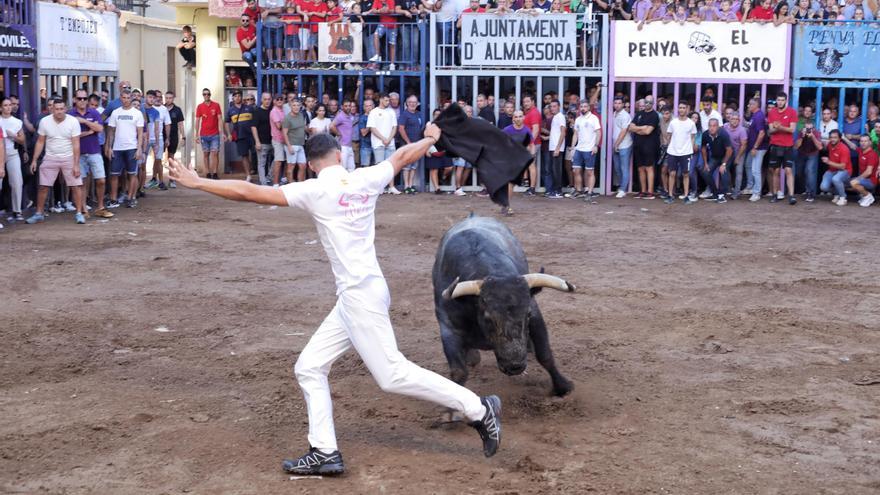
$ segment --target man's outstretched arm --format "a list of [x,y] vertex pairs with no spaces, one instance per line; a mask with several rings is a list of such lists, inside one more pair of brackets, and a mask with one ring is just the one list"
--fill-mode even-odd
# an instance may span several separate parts
[[200,178],[195,171],[185,167],[175,159],[169,159],[169,168],[170,178],[183,186],[204,191],[230,200],[251,202],[265,205],[288,206],[287,200],[282,190],[266,186],[258,186],[245,181],[235,180],[212,180]]
[[401,171],[404,166],[415,162],[425,155],[429,148],[437,142],[441,134],[441,129],[432,123],[428,123],[424,131],[424,138],[406,145],[395,151],[387,160],[393,165],[395,175]]

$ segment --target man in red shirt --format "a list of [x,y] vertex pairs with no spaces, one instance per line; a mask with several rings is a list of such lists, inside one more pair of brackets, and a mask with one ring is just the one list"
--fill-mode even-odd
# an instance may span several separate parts
[[794,144],[794,135],[798,120],[797,111],[787,106],[787,94],[781,91],[776,97],[776,107],[770,110],[767,118],[770,137],[769,144],[769,174],[771,181],[771,195],[770,202],[776,202],[784,198],[784,191],[780,183],[779,168],[784,166],[789,196],[789,204],[794,205],[797,201],[794,195],[794,176],[793,172],[794,158],[793,148]]
[[309,24],[309,29],[302,31],[308,34],[308,38],[306,40],[305,35],[301,35],[301,41],[302,49],[305,53],[305,61],[317,62],[318,28],[318,23],[326,21],[327,7],[325,3],[319,0],[297,0],[298,11],[303,17],[303,21]]
[[[540,129],[543,118],[541,112],[535,105],[534,95],[526,95],[522,97],[522,108],[525,115],[524,120],[524,124],[532,134],[534,149],[539,151],[542,141],[540,135]],[[536,195],[535,187],[537,184],[537,168],[533,154],[533,159],[528,168],[528,172],[529,186],[526,192],[527,195]]]
[[852,169],[849,147],[841,142],[841,134],[839,130],[835,129],[829,133],[829,142],[827,148],[828,156],[822,158],[822,162],[828,166],[828,170],[824,174],[819,188],[824,192],[830,192],[833,185],[835,192],[832,202],[839,206],[843,206],[847,204],[845,189],[846,182],[851,177]]
[[222,122],[222,110],[218,103],[211,100],[211,91],[206,87],[202,92],[204,102],[198,105],[196,111],[196,134],[195,139],[202,147],[206,177],[210,179],[218,179],[217,172],[219,164],[219,153],[221,138],[219,130]]
[[395,56],[397,39],[396,24],[394,14],[396,9],[394,0],[374,0],[372,8],[372,11],[380,14],[379,19],[380,23],[373,35],[373,46],[375,55],[368,60],[374,63],[382,61],[381,52],[379,46],[379,39],[387,34],[388,54],[390,63],[389,70],[395,70]]
[[851,187],[857,191],[860,195],[859,205],[862,207],[868,207],[876,201],[872,193],[875,190],[878,183],[878,155],[873,149],[871,140],[868,135],[861,135],[859,142],[858,160],[860,175],[852,179],[850,183]]
[[256,0],[248,0],[247,5],[242,15],[247,15],[251,18],[252,24],[256,24],[259,19],[261,15],[262,11],[258,4]]
[[255,23],[247,13],[241,14],[241,27],[237,30],[236,35],[237,41],[240,47],[242,55],[242,59],[247,63],[256,76],[255,64],[257,60],[256,35]]

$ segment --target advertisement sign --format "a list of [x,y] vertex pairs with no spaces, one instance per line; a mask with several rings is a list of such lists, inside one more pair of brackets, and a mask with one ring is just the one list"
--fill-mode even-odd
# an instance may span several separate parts
[[543,14],[539,16],[519,15],[466,14],[461,17],[461,54],[463,66],[552,67],[575,67],[577,58],[577,47],[576,16],[569,14]]
[[346,63],[352,62],[356,63],[363,61],[363,35],[363,23],[319,23],[318,28],[318,61],[323,62]]
[[871,80],[880,79],[880,64],[876,63],[880,58],[880,30],[873,24],[842,23],[841,25],[807,24],[797,24],[794,41],[795,77],[809,79],[848,79]]
[[46,2],[37,2],[38,64],[42,70],[68,70],[76,72],[91,71],[117,72],[119,68],[117,15],[110,13],[99,13]]
[[9,24],[11,25],[0,25],[0,59],[27,61],[31,61],[35,59],[36,51],[36,46],[33,26]]
[[675,79],[698,79],[729,80],[739,82],[754,80],[776,80],[783,81],[786,77],[787,54],[789,43],[790,25],[775,26],[770,23],[763,24],[730,22],[674,23],[650,23],[640,27],[636,22],[615,22],[614,27],[614,38],[611,45],[613,52],[613,78]]

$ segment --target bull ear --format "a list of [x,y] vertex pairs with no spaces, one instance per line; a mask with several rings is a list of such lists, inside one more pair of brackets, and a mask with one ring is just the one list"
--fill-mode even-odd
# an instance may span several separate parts
[[554,289],[565,292],[574,292],[577,288],[563,279],[558,277],[542,273],[531,273],[531,274],[522,275],[531,290],[544,287]]
[[483,280],[474,280],[470,281],[460,282],[458,276],[449,287],[443,291],[442,296],[445,300],[449,300],[464,296],[479,296]]

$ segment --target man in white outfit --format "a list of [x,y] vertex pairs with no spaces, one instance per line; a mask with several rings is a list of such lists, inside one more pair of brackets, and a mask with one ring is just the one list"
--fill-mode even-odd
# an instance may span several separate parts
[[312,216],[335,277],[338,302],[302,351],[295,366],[295,373],[308,407],[310,451],[298,459],[283,461],[283,470],[295,474],[338,474],[344,471],[342,457],[338,450],[332,416],[332,404],[327,376],[334,361],[352,348],[356,350],[382,390],[433,402],[463,413],[482,438],[484,453],[487,457],[494,455],[500,443],[501,425],[501,402],[497,396],[479,397],[469,390],[439,375],[411,363],[399,352],[389,317],[390,295],[375,253],[375,204],[384,188],[404,166],[417,160],[438,140],[441,130],[429,123],[422,139],[401,148],[376,166],[360,168],[350,173],[340,165],[341,155],[339,144],[330,134],[318,134],[307,141],[306,152],[309,166],[317,175],[316,179],[288,184],[277,189],[240,181],[203,179],[173,159],[170,165],[170,177],[181,185],[202,190],[229,199],[269,205],[298,207]]

